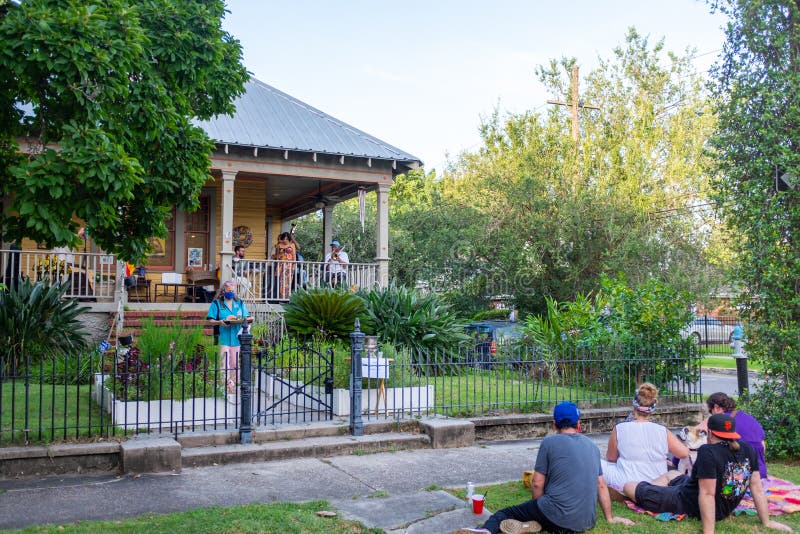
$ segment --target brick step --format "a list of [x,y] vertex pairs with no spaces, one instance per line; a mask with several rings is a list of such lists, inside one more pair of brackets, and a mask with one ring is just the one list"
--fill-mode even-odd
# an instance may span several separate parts
[[203,318],[206,316],[207,310],[183,310],[179,311],[171,310],[150,310],[148,311],[126,311],[125,314],[126,319],[135,318],[141,318],[152,317],[169,319],[167,318],[188,318],[199,317]]
[[[181,327],[204,326],[207,322],[205,318],[185,318],[177,321],[177,324]],[[125,323],[126,328],[129,327],[140,327],[147,322],[151,322],[150,319],[131,319],[126,316]],[[153,326],[172,326],[176,325],[176,319],[156,319],[152,321]]]

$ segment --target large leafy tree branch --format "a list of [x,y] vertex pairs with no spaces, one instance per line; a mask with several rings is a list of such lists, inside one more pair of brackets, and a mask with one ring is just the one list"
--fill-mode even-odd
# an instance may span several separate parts
[[95,243],[127,260],[138,261],[146,254],[148,238],[165,233],[164,219],[173,206],[190,211],[196,208],[198,195],[208,176],[212,143],[191,121],[233,111],[232,99],[241,93],[248,74],[241,64],[241,44],[220,28],[225,6],[222,0],[184,2],[177,0],[26,0],[18,5],[0,4],[0,69],[9,74],[0,85],[0,191],[11,200],[11,210],[1,213],[2,230],[7,239],[29,238],[54,245],[76,244],[76,218],[84,220]]
[[719,157],[720,179],[714,184],[721,210],[734,235],[739,258],[734,271],[734,281],[747,292],[743,304],[754,319],[748,347],[751,354],[762,361],[768,369],[796,391],[800,372],[800,234],[800,188],[776,191],[776,174],[800,174],[800,4],[795,1],[756,0],[744,1],[729,0],[715,3],[730,19],[723,58],[714,68],[715,83],[714,88],[719,100],[719,129],[712,143]]

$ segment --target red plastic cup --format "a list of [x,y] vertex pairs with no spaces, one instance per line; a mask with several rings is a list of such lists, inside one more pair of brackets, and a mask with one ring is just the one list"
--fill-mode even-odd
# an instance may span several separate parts
[[472,497],[472,505],[474,514],[482,514],[484,505],[484,494],[474,494]]

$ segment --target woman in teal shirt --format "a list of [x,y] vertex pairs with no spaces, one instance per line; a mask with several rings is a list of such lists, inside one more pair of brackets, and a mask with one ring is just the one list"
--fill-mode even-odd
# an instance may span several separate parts
[[220,335],[219,336],[221,360],[226,370],[226,386],[229,394],[235,394],[239,379],[238,375],[239,367],[240,342],[238,336],[241,330],[241,324],[243,320],[252,321],[244,302],[236,296],[236,283],[230,280],[223,283],[220,293],[210,306],[206,317],[210,324],[219,326]]

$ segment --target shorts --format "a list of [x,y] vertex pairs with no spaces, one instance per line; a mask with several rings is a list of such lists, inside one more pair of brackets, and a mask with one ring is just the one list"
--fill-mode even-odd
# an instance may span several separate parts
[[636,504],[645,510],[656,513],[669,512],[676,514],[687,514],[687,510],[681,497],[681,489],[683,485],[689,478],[685,475],[676,478],[670,482],[668,486],[657,486],[647,482],[642,482],[637,485],[635,491],[635,496]]

